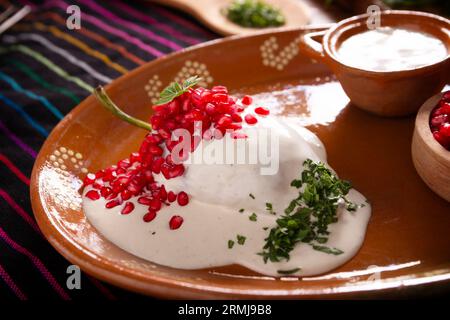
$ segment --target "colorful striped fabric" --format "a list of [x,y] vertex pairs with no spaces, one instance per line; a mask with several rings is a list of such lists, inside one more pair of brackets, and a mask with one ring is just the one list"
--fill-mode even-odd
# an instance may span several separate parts
[[[83,274],[81,290],[70,290],[66,287],[68,262],[55,251],[43,237],[33,217],[29,197],[29,179],[32,167],[40,147],[51,130],[69,111],[90,94],[92,88],[99,84],[107,83],[146,62],[176,50],[215,38],[216,35],[196,24],[190,17],[167,8],[141,1],[101,1],[81,0],[77,1],[57,0],[39,1],[17,0],[0,0],[0,13],[12,4],[19,6],[27,4],[33,6],[34,11],[0,38],[0,302],[4,299],[32,300],[38,298],[67,300],[131,298],[136,299],[147,299],[109,285]],[[81,30],[70,30],[66,27],[67,7],[74,4],[81,7]]]

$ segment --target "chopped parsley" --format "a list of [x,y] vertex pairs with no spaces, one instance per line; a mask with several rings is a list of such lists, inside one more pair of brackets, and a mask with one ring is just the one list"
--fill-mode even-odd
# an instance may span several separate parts
[[299,192],[297,197],[291,201],[289,205],[285,210],[285,214],[276,220],[277,225],[271,228],[262,252],[258,253],[263,257],[264,261],[278,262],[284,259],[289,260],[291,252],[297,243],[301,242],[310,244],[316,250],[337,255],[343,253],[341,250],[320,245],[327,242],[329,233],[328,226],[333,223],[337,222],[337,209],[341,203],[345,204],[347,210],[354,211],[359,207],[357,205],[347,200],[346,197],[351,188],[351,184],[347,181],[339,179],[336,175],[321,162],[314,162],[308,158],[304,163],[304,168],[300,178],[292,181],[291,186],[297,188]]
[[241,235],[237,235],[237,243],[240,245],[244,245],[245,241],[246,241],[246,237]]
[[228,248],[231,249],[232,249],[235,243],[233,240],[228,240]]
[[343,251],[339,249],[335,248],[331,248],[326,246],[316,245],[312,245],[313,249],[318,250],[316,251],[321,251],[328,254],[339,255],[343,253]]
[[257,217],[256,213],[252,213],[249,217],[250,222],[251,221],[255,221],[253,222],[257,221]]
[[285,270],[278,270],[277,272],[280,274],[287,275],[295,273],[301,270],[301,268],[293,268],[295,269]]
[[273,207],[272,203],[266,203],[266,209],[269,213],[274,215],[277,214],[273,211]]
[[242,208],[241,208],[239,211],[239,213],[242,213],[246,210]]
[[255,197],[251,192],[249,195],[250,198],[255,199]]

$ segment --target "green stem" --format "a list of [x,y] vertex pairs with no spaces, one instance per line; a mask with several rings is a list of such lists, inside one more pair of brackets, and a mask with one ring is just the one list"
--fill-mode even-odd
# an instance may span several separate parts
[[93,92],[96,97],[103,106],[104,107],[119,118],[135,126],[139,127],[148,131],[152,131],[152,126],[148,123],[133,117],[129,115],[120,109],[111,99],[107,94],[105,90],[102,86],[98,86]]

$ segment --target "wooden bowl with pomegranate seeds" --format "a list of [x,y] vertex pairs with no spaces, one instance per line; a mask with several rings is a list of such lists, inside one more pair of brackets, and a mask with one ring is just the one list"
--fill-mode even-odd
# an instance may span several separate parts
[[[450,143],[442,142],[445,146],[439,143],[433,135],[430,125],[431,115],[434,110],[439,107],[440,102],[444,100],[444,94],[440,93],[428,99],[420,109],[417,115],[412,143],[412,156],[415,167],[417,171],[427,185],[435,192],[450,203]],[[445,94],[445,96],[450,96],[450,91]],[[450,123],[450,114],[448,117]],[[446,139],[450,140],[448,136]]]
[[271,114],[290,118],[317,134],[326,147],[329,163],[343,179],[349,180],[371,202],[373,210],[363,245],[353,258],[332,272],[312,277],[266,277],[237,265],[197,270],[183,270],[166,267],[139,258],[112,244],[90,224],[81,208],[80,186],[87,173],[108,167],[137,150],[146,132],[115,118],[91,95],[73,110],[52,132],[43,146],[35,163],[31,183],[31,195],[34,214],[45,237],[64,257],[87,273],[115,285],[144,294],[165,298],[327,298],[392,296],[439,292],[450,288],[450,251],[441,249],[450,247],[450,204],[431,191],[422,181],[415,171],[410,152],[414,117],[390,119],[375,116],[354,107],[328,67],[309,58],[299,51],[298,44],[303,34],[317,29],[307,29],[261,33],[256,35],[218,40],[190,48],[151,62],[117,79],[106,88],[111,98],[129,114],[141,119],[148,119],[159,92],[170,83],[197,74],[203,78],[202,86],[225,85],[235,95],[248,94],[270,109]]

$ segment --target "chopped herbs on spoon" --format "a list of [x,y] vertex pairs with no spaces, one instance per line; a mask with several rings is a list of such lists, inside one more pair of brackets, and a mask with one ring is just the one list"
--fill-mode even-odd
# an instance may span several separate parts
[[256,28],[264,28],[281,26],[285,24],[285,18],[280,10],[261,0],[235,0],[223,11],[229,20],[243,27]]
[[249,217],[250,222],[251,221],[255,221],[253,222],[257,221],[257,217],[256,213],[252,213]]
[[264,261],[278,262],[283,259],[289,260],[291,252],[297,243],[301,242],[309,244],[316,250],[331,254],[337,255],[343,253],[341,250],[320,245],[327,242],[329,233],[328,226],[333,223],[337,222],[337,212],[341,203],[345,205],[346,209],[350,211],[355,211],[359,206],[349,201],[346,197],[351,188],[351,184],[347,181],[341,180],[329,169],[322,162],[317,162],[307,159],[304,163],[304,170],[301,174],[301,177],[292,181],[291,186],[300,190],[297,198],[293,199],[289,205],[285,210],[285,214],[276,220],[277,226],[271,228],[262,252],[257,253],[263,257]]

